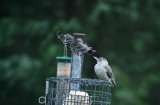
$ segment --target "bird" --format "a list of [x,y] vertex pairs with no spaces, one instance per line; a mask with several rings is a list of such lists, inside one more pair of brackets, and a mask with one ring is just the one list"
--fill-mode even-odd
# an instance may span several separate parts
[[94,67],[95,72],[98,77],[99,78],[103,80],[106,80],[110,82],[113,87],[115,86],[116,88],[116,84],[114,74],[112,71],[111,67],[108,65],[108,61],[103,57],[98,58],[94,56],[93,56],[95,60],[96,58],[97,63]]

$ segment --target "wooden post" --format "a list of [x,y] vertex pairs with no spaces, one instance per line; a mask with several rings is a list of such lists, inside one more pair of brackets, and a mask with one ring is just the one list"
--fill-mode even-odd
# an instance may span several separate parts
[[[70,61],[71,63],[71,58],[69,57],[56,57],[57,61],[58,59],[57,70],[57,77],[70,77],[71,64]],[[68,89],[69,91],[69,83],[67,83],[64,81],[58,81],[57,84],[57,91],[55,105],[62,105],[65,93],[67,92]]]
[[[81,74],[83,65],[83,60],[84,56],[83,55],[79,56],[77,54],[77,52],[76,54],[73,50],[72,52],[72,56],[71,71],[71,78],[81,78]],[[83,43],[85,38],[85,34],[78,33],[74,33],[74,41],[76,42],[78,40],[82,42]],[[74,90],[78,90],[79,89],[79,85],[77,84],[71,84],[71,89]],[[80,54],[82,53],[81,51]],[[76,48],[75,50],[77,50]]]

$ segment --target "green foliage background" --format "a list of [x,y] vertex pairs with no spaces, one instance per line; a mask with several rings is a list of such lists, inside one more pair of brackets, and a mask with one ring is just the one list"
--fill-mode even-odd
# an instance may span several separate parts
[[[63,43],[57,38],[56,33],[58,30],[62,30],[62,33],[67,33],[71,34],[80,32],[86,34],[86,40],[90,46],[97,50],[96,56],[100,57],[101,56],[106,57],[115,74],[117,84],[117,88],[112,88],[112,96],[111,105],[156,105],[160,104],[160,68],[159,64],[160,60],[160,1],[158,0],[83,0],[26,0],[28,1],[20,0],[1,0],[0,7],[0,105],[39,105],[38,98],[44,94],[45,88],[45,78],[52,76],[56,76],[56,69],[57,63],[55,57],[58,56],[63,56]],[[94,72],[93,67],[96,62],[91,56],[85,55],[82,77],[85,78],[97,78]],[[68,53],[69,57],[71,54],[69,51]]]

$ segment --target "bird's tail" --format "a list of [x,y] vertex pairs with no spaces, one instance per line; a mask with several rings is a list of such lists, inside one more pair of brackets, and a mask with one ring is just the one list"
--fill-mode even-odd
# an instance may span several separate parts
[[114,80],[112,78],[111,81],[113,87],[117,87],[117,86]]

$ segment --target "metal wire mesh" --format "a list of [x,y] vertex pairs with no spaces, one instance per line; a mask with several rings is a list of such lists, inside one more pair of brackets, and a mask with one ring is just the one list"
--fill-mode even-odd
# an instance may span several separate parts
[[47,91],[48,91],[48,94],[46,98],[46,104],[49,105],[110,105],[111,95],[111,88],[108,82],[103,80],[91,79],[73,78],[67,78],[49,77],[51,78],[47,78],[46,81],[49,81],[49,87]]

